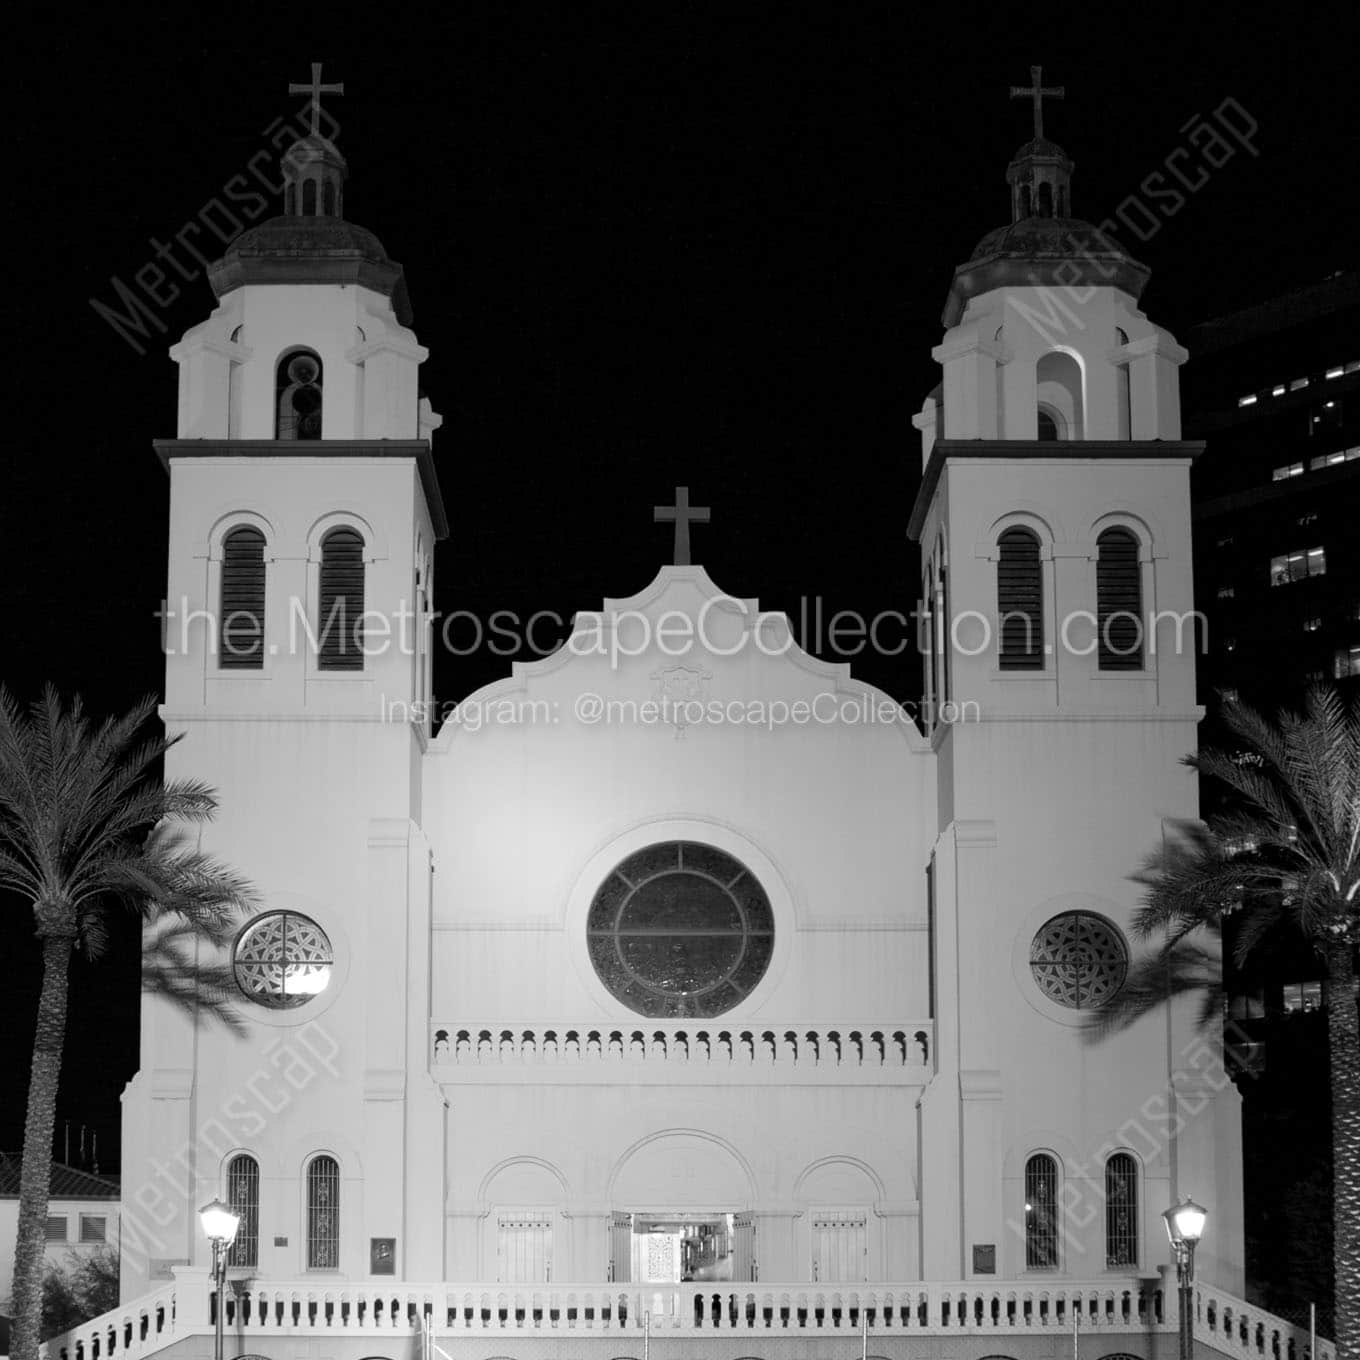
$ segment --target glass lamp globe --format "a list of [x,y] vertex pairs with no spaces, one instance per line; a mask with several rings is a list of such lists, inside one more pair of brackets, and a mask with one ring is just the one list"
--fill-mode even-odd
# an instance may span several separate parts
[[1188,1197],[1180,1203],[1165,1211],[1163,1215],[1171,1244],[1178,1246],[1193,1246],[1201,1239],[1207,1220],[1207,1211]]
[[205,1234],[209,1239],[229,1244],[234,1240],[239,1224],[239,1216],[225,1203],[219,1199],[216,1199],[199,1209],[200,1221]]

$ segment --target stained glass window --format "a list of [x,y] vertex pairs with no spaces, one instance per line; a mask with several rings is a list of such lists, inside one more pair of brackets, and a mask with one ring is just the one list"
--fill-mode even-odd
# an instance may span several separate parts
[[1067,912],[1052,918],[1037,933],[1031,945],[1030,964],[1035,981],[1043,993],[1058,1004],[1075,1009],[1089,1009],[1097,1007],[1113,996],[1123,984],[1128,971],[1128,954],[1122,935],[1112,924],[1093,914],[1082,912]]
[[237,1267],[255,1267],[258,1263],[259,1201],[259,1167],[255,1159],[247,1154],[239,1154],[228,1165],[226,1178],[227,1202],[239,1218],[236,1235],[228,1251],[227,1265]]
[[726,1013],[754,988],[768,968],[773,949],[773,917],[768,897],[758,880],[735,858],[710,846],[688,842],[671,842],[644,848],[620,863],[596,892],[587,921],[589,955],[598,976],[611,993],[632,1011],[650,1017],[710,1017]]
[[238,937],[234,957],[234,966],[237,983],[248,998],[271,1008],[290,1008],[302,1005],[328,986],[333,964],[333,952],[328,938],[318,925],[305,916],[290,912],[273,912],[257,918]]
[[1027,1269],[1056,1269],[1058,1265],[1057,1214],[1058,1194],[1058,1174],[1055,1159],[1047,1154],[1036,1154],[1028,1159],[1025,1170],[1025,1228]]
[[307,1265],[309,1269],[338,1269],[339,1219],[339,1174],[337,1160],[327,1155],[318,1155],[309,1163],[306,1176],[307,1204]]
[[1137,1244],[1138,1186],[1137,1163],[1129,1153],[1116,1153],[1108,1158],[1105,1173],[1106,1210],[1106,1246],[1107,1264],[1112,1267],[1136,1266],[1137,1262]]

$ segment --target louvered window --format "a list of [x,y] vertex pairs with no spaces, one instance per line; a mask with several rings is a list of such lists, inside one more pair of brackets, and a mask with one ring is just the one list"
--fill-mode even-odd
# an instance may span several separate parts
[[1036,1154],[1028,1159],[1025,1170],[1025,1217],[1026,1265],[1027,1269],[1056,1269],[1058,1265],[1057,1215],[1058,1193],[1058,1174],[1055,1159],[1047,1154]]
[[1039,539],[1033,531],[1025,528],[1011,528],[1002,533],[998,540],[998,624],[1000,647],[999,668],[1010,670],[1042,670],[1044,665],[1044,634],[1042,610],[1042,569]]
[[306,1176],[307,1210],[307,1265],[309,1269],[336,1269],[339,1264],[339,1180],[338,1163],[331,1156],[321,1155],[312,1159],[308,1166]]
[[1113,1267],[1137,1266],[1138,1179],[1136,1162],[1129,1153],[1116,1153],[1107,1160],[1105,1173],[1106,1215],[1106,1245],[1107,1265]]
[[337,528],[326,535],[322,543],[317,631],[319,669],[327,671],[357,671],[363,669],[364,658],[363,651],[362,616],[364,609],[364,544],[361,535],[353,528]]
[[1097,569],[1098,665],[1102,671],[1134,671],[1143,669],[1144,646],[1141,604],[1141,567],[1139,561],[1139,540],[1130,530],[1113,527],[1100,534],[1097,541],[1098,554]]
[[259,530],[251,527],[240,527],[228,533],[223,542],[218,654],[220,668],[230,670],[262,669],[264,650],[265,569],[264,554],[265,538]]
[[239,1218],[237,1233],[228,1253],[227,1265],[239,1267],[256,1267],[258,1262],[259,1220],[259,1167],[255,1159],[247,1154],[239,1154],[229,1163],[227,1173],[227,1202]]

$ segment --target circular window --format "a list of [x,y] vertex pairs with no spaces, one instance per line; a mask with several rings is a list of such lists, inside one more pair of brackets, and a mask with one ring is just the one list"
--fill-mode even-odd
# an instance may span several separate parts
[[1100,1006],[1117,992],[1123,984],[1128,970],[1128,956],[1122,933],[1104,918],[1076,910],[1053,917],[1035,935],[1030,951],[1030,966],[1034,979],[1045,996],[1063,1006],[1075,1009],[1090,1009]]
[[711,1017],[725,1013],[752,991],[767,970],[773,950],[773,915],[767,895],[755,877],[735,858],[708,845],[673,841],[640,850],[618,865],[595,894],[587,921],[588,948],[593,968],[612,995],[634,1012],[650,1017]]
[[234,954],[234,970],[237,983],[248,998],[270,1008],[281,1009],[301,1006],[325,989],[329,982],[334,960],[330,941],[320,927],[307,917],[291,912],[276,912],[261,916],[247,926],[238,938]]

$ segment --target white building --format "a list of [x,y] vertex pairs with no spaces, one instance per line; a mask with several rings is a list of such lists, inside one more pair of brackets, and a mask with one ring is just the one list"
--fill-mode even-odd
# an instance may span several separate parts
[[[375,237],[342,218],[345,163],[316,135],[289,153],[286,214],[245,232],[210,273],[218,308],[179,343],[179,430],[156,446],[171,478],[166,727],[186,733],[169,764],[218,788],[223,808],[204,842],[260,885],[265,904],[235,945],[249,1037],[237,1040],[145,1000],[140,1070],[124,1097],[124,1309],[57,1348],[207,1353],[210,1255],[195,1210],[220,1194],[242,1212],[227,1309],[236,1354],[410,1355],[422,1318],[448,1355],[638,1355],[661,1339],[711,1334],[722,1355],[818,1354],[867,1323],[872,1354],[1045,1355],[1085,1328],[1089,1355],[1170,1353],[1176,1312],[1161,1212],[1191,1194],[1212,1214],[1199,1255],[1199,1338],[1225,1352],[1293,1344],[1286,1326],[1243,1304],[1240,1102],[1211,1037],[1179,1007],[1098,1044],[1082,1028],[1092,1005],[1122,984],[1138,890],[1129,877],[1170,819],[1196,815],[1194,650],[1176,636],[1192,606],[1188,470],[1198,447],[1180,440],[1176,342],[1136,308],[1147,270],[1068,212],[1070,161],[1038,137],[1010,165],[1014,217],[953,274],[937,358],[944,378],[919,415],[925,481],[901,521],[924,546],[923,596],[957,631],[929,681],[944,720],[904,721],[890,698],[792,646],[788,626],[683,562],[578,622],[570,645],[477,694],[432,738],[427,713],[432,552],[446,527],[404,280]],[[337,626],[317,650],[297,630],[362,610],[366,654]]]
[[[119,1181],[56,1162],[52,1167],[44,1253],[46,1265],[64,1267],[72,1260],[109,1246],[116,1250],[119,1242]],[[0,1314],[7,1314],[13,1282],[14,1246],[17,1233],[20,1191],[20,1156],[0,1153]]]

